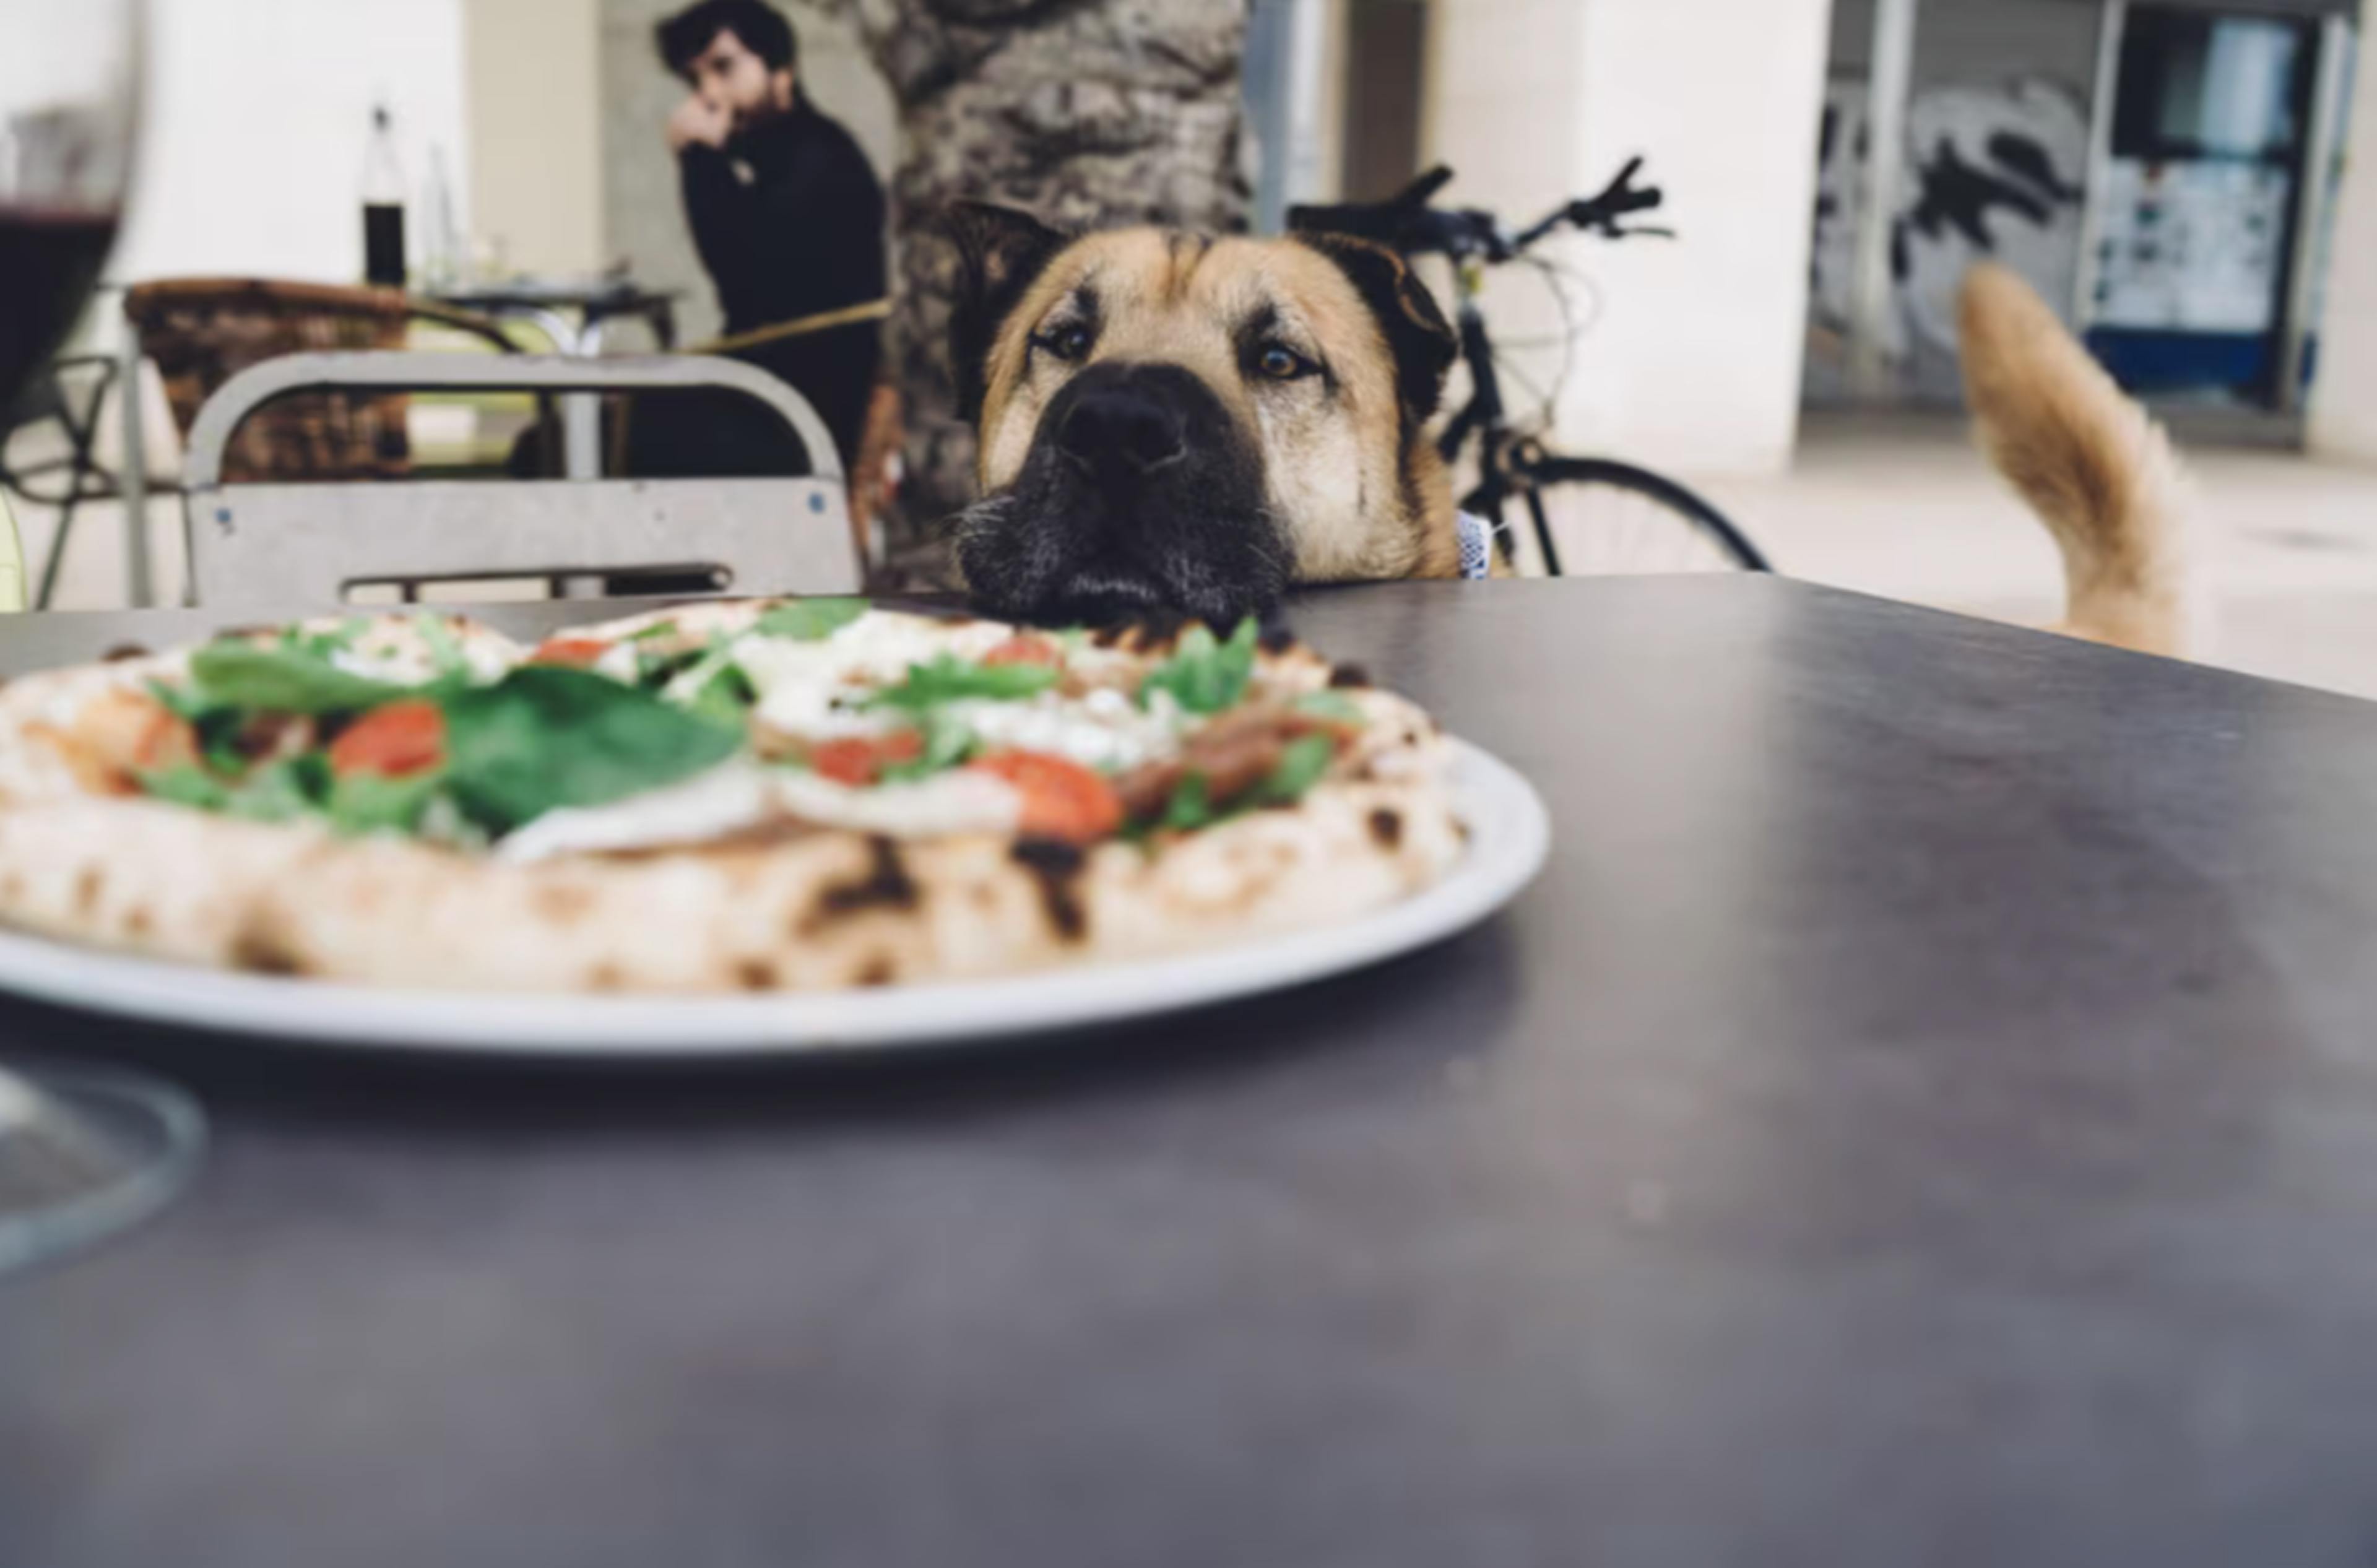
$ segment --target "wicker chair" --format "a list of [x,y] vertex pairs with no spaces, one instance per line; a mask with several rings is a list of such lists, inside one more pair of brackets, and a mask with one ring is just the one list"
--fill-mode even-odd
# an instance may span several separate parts
[[[175,424],[185,441],[205,401],[240,371],[271,358],[300,353],[402,349],[411,327],[426,322],[457,330],[508,353],[518,350],[500,326],[488,318],[387,289],[237,279],[177,279],[143,283],[126,291],[125,308],[146,356],[158,365]],[[246,422],[225,458],[225,478],[240,482],[303,482],[402,477],[411,468],[404,395],[328,391],[288,399]]]

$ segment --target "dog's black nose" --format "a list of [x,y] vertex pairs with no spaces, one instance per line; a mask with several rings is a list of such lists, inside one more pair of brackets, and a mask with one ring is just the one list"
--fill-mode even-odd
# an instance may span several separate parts
[[1093,473],[1118,479],[1139,479],[1185,456],[1184,424],[1177,409],[1127,382],[1084,390],[1065,416],[1057,436],[1059,451]]

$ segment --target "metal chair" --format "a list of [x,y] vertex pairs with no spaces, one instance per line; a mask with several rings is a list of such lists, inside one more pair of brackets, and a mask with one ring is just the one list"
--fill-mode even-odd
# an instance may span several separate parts
[[[187,440],[185,515],[195,601],[214,607],[269,610],[340,598],[359,586],[398,585],[409,598],[424,582],[542,578],[561,592],[602,592],[603,582],[663,576],[744,593],[855,592],[864,576],[848,520],[844,477],[830,433],[809,404],[778,379],[735,361],[688,356],[601,359],[364,353],[291,355],[266,361],[233,377],[199,412]],[[371,393],[408,391],[664,392],[723,389],[770,407],[802,442],[812,472],[797,477],[565,481],[467,480],[328,484],[225,482],[224,461],[243,423],[265,404],[293,393],[335,389]]]

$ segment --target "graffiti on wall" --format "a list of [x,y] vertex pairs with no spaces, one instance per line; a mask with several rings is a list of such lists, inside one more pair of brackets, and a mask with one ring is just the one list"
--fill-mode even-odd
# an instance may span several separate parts
[[[2089,126],[2078,95],[2052,79],[2029,76],[1998,87],[1946,85],[1917,90],[1908,103],[1905,180],[1891,237],[1894,298],[1884,351],[1919,377],[1926,361],[1953,373],[1956,295],[1964,273],[1976,259],[1995,259],[2022,274],[2060,309],[2069,310],[2079,269]],[[1862,172],[1870,151],[1865,82],[1837,78],[1827,89],[1820,153],[1811,302],[1816,325],[1838,333],[1848,328]]]

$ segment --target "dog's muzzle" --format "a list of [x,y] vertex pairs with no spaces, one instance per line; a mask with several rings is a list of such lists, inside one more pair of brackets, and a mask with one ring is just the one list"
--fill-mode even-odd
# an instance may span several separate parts
[[1268,608],[1287,584],[1289,548],[1265,510],[1261,453],[1202,378],[1176,365],[1106,363],[1086,368],[1064,387],[1044,413],[1031,450],[1014,484],[961,518],[957,555],[971,591],[987,610],[1018,617],[1096,619],[1170,609],[1224,624]]

